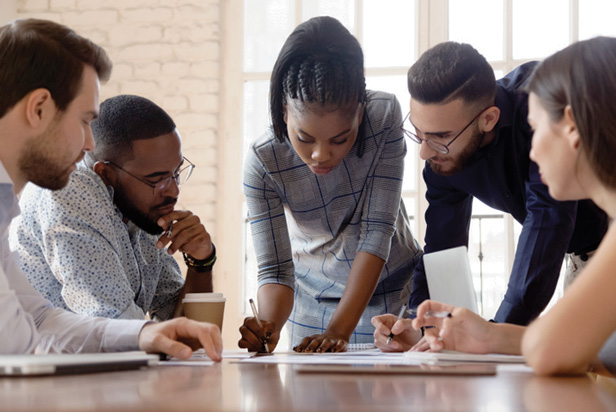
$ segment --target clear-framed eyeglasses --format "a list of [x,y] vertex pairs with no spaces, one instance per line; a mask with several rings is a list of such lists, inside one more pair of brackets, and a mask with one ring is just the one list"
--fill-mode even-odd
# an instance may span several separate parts
[[157,196],[162,193],[170,187],[173,181],[179,186],[185,183],[190,177],[195,167],[195,165],[183,156],[183,163],[175,173],[154,183],[148,181],[127,171],[112,161],[104,161],[105,164],[111,165],[120,170],[139,181],[149,186],[153,189],[153,195]]
[[449,146],[460,136],[466,131],[474,121],[478,119],[480,115],[488,109],[495,105],[490,105],[481,110],[461,131],[446,144],[437,141],[433,139],[425,139],[420,137],[415,133],[409,130],[411,127],[414,131],[415,129],[414,125],[410,121],[410,112],[406,115],[403,121],[402,128],[405,135],[410,139],[416,143],[420,144],[424,142],[430,146],[434,150],[442,154],[449,154]]

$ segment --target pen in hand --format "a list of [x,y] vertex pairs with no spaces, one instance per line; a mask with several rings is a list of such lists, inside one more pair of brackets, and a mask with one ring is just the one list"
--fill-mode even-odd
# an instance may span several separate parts
[[172,233],[172,222],[171,222],[168,227],[164,234],[170,239],[171,239]]
[[[429,310],[425,312],[424,317],[444,318],[448,318],[452,317],[452,313],[445,311],[433,311]],[[413,308],[406,311],[410,316],[415,317],[417,316],[417,308]]]
[[[402,306],[398,316],[398,320],[402,319],[406,311],[407,305],[408,304],[403,304],[403,306]],[[389,345],[392,341],[394,339],[394,335],[391,331],[386,341],[386,345]]]
[[[260,328],[263,328],[262,324],[259,318],[254,302],[252,298],[250,298],[249,301],[253,315],[257,323]],[[267,353],[271,353],[270,352],[268,345],[266,341],[263,341],[263,345]]]

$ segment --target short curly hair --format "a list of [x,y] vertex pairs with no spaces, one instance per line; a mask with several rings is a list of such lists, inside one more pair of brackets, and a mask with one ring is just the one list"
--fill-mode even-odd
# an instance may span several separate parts
[[132,141],[154,138],[173,132],[176,128],[174,121],[163,109],[147,98],[134,95],[119,95],[106,100],[101,104],[99,117],[91,123],[93,137],[96,145],[94,151],[89,154],[93,161],[109,160],[120,163],[132,154]]

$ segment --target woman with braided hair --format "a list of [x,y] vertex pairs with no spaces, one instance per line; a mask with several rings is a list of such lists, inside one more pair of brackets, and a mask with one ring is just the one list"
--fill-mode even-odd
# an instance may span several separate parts
[[316,17],[298,26],[286,41],[274,66],[270,86],[270,107],[272,128],[252,144],[245,162],[244,187],[258,267],[259,292],[258,297],[260,322],[252,317],[246,318],[240,330],[242,336],[238,346],[254,351],[273,350],[277,345],[283,325],[287,322],[294,350],[309,352],[346,351],[348,343],[373,343],[373,328],[369,320],[375,314],[398,313],[410,294],[410,279],[421,251],[411,232],[401,195],[405,147],[400,106],[393,94],[366,91],[362,51],[358,42],[341,23],[330,17]]

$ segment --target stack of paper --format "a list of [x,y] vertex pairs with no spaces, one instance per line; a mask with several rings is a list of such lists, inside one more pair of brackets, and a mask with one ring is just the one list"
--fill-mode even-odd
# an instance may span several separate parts
[[447,362],[471,362],[494,363],[514,363],[525,364],[524,356],[519,355],[493,354],[473,354],[454,351],[430,352],[419,352],[409,351],[404,353],[405,359],[426,364],[433,364]]

